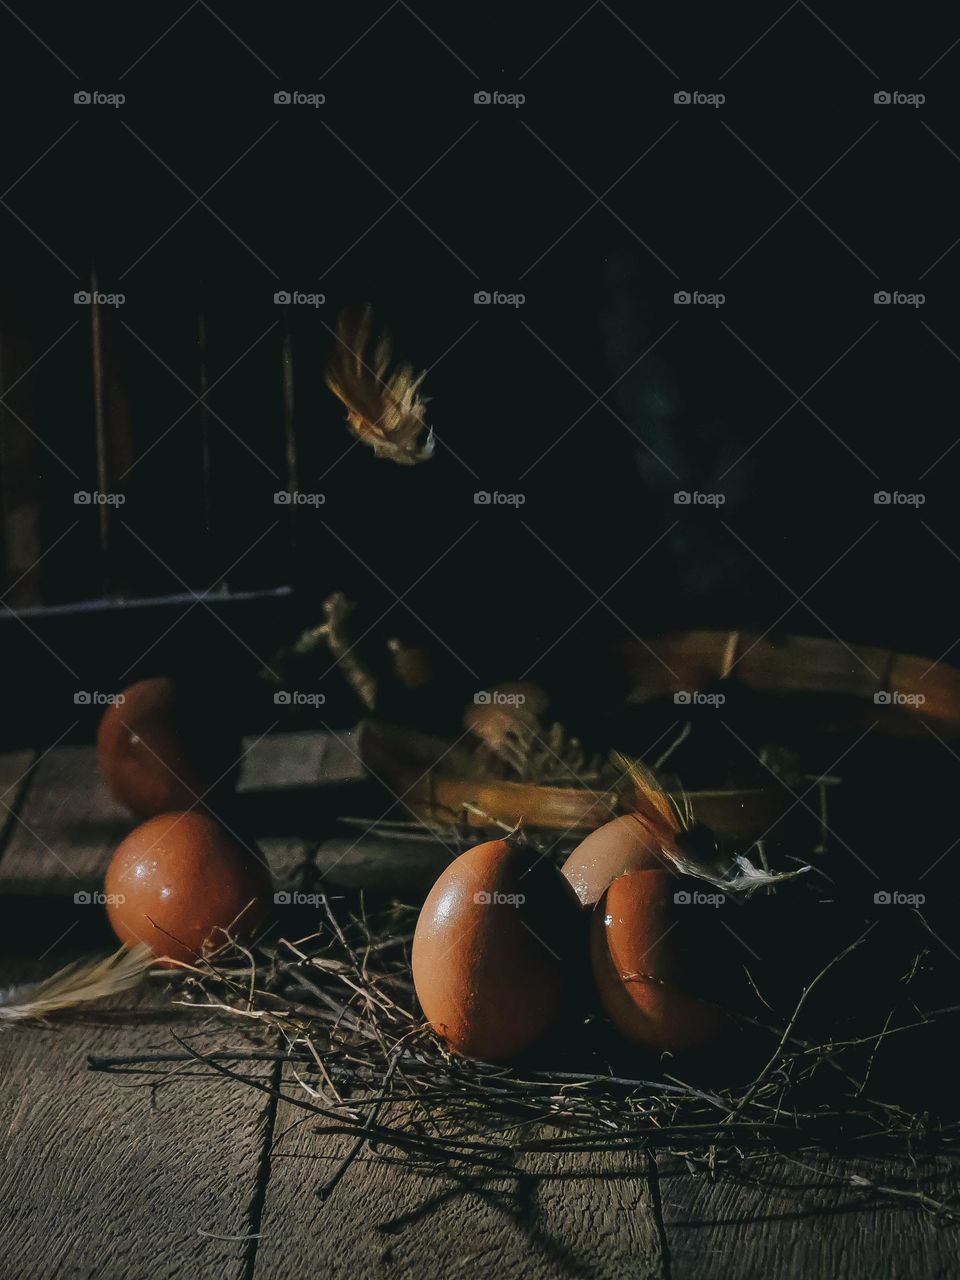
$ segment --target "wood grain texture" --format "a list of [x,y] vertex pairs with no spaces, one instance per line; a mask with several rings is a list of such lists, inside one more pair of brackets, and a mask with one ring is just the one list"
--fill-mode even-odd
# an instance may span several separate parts
[[955,1277],[960,1253],[960,1226],[939,1224],[911,1200],[882,1197],[849,1184],[850,1174],[859,1174],[878,1184],[941,1197],[949,1192],[942,1180],[918,1170],[906,1162],[840,1162],[825,1158],[803,1158],[803,1167],[790,1160],[772,1157],[754,1168],[749,1178],[692,1176],[679,1161],[659,1160],[659,1185],[672,1280],[757,1280],[826,1277],[836,1280],[872,1280],[876,1277]]
[[[105,1280],[200,1276],[236,1280],[246,1275],[250,1233],[258,1211],[258,1173],[271,1114],[270,1098],[244,1086],[183,1072],[155,1093],[143,1076],[104,1074],[87,1070],[87,1056],[177,1051],[173,1035],[197,1034],[201,1019],[194,1013],[173,1010],[156,990],[149,989],[140,997],[128,995],[45,1028],[19,1027],[0,1034],[0,1069],[8,1086],[0,1093],[0,1128],[5,1158],[0,1165],[0,1199],[4,1205],[0,1270],[5,1280],[43,1280],[47,1277],[103,1276]],[[19,968],[17,980],[44,976],[58,966],[49,961]],[[251,1074],[272,1067],[251,1064]]]
[[656,1222],[646,1159],[642,1153],[565,1155],[530,1153],[521,1156],[515,1176],[427,1174],[363,1151],[350,1165],[329,1196],[321,1198],[317,1191],[334,1172],[353,1140],[325,1135],[311,1118],[288,1103],[279,1104],[269,1180],[254,1273],[255,1280],[317,1273],[360,1280],[375,1276],[412,1277],[422,1280],[462,1273],[483,1280],[559,1280],[567,1276],[649,1280],[664,1276],[661,1241]]
[[65,896],[98,887],[112,851],[134,824],[125,810],[110,797],[98,776],[93,746],[59,746],[38,760],[19,819],[14,821],[8,845],[0,862],[0,892]]

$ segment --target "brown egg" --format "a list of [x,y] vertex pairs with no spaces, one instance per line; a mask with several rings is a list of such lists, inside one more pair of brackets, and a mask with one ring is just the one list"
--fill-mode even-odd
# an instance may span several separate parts
[[689,993],[685,986],[691,975],[675,936],[674,895],[679,883],[676,877],[663,870],[639,870],[613,880],[591,918],[591,958],[597,990],[606,1013],[624,1036],[640,1045],[658,1051],[698,1048],[717,1038],[729,1023],[724,1010]]
[[226,940],[221,930],[228,928],[236,940],[248,939],[268,915],[271,899],[270,873],[257,855],[246,849],[209,815],[195,810],[188,813],[166,813],[147,820],[128,835],[118,847],[107,870],[104,887],[109,920],[120,941],[130,945],[143,941],[157,957],[193,962],[207,950],[221,946]]
[[509,840],[495,840],[472,848],[453,861],[436,882],[421,910],[413,943],[412,962],[414,983],[423,1010],[432,1027],[458,1053],[489,1060],[509,1059],[536,1042],[556,1019],[565,1001],[568,958],[578,937],[579,915],[574,895],[553,864],[533,851]]
[[584,905],[591,906],[598,902],[612,881],[621,875],[636,870],[665,868],[667,864],[659,849],[659,841],[650,826],[634,815],[626,815],[616,818],[591,833],[573,850],[561,869]]
[[152,678],[140,681],[123,691],[122,700],[108,707],[100,723],[97,740],[97,756],[101,775],[114,797],[138,816],[145,817],[178,809],[188,809],[200,802],[213,805],[223,791],[232,785],[239,753],[238,737],[224,725],[221,711],[171,678]]

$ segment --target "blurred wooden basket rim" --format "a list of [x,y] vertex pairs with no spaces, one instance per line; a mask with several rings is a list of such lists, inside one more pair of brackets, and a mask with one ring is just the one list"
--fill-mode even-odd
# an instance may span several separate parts
[[879,731],[915,737],[929,730],[951,737],[960,735],[960,671],[941,662],[877,647],[824,638],[732,631],[692,630],[641,640],[629,638],[618,643],[616,653],[631,686],[627,700],[633,705],[684,691],[696,691],[728,679],[755,692],[774,696],[808,694],[855,699],[849,713],[842,716],[842,727],[875,721]]
[[[815,695],[852,700],[850,708],[829,717],[827,728],[849,728],[867,723],[896,736],[917,736],[929,732],[955,738],[960,732],[960,671],[943,663],[882,648],[830,639],[738,631],[696,630],[643,639],[631,638],[617,643],[615,656],[628,682],[627,702],[635,706],[662,697],[698,691],[728,680],[760,694],[775,696]],[[442,767],[450,743],[404,728],[371,720],[361,725],[360,752],[369,770],[384,781],[416,817],[431,823],[465,822],[472,827],[489,826],[483,815],[502,823],[560,831],[592,829],[619,813],[629,811],[628,793],[458,776]],[[781,786],[701,790],[688,793],[695,817],[713,829],[719,839],[744,843],[762,837],[790,807],[791,794]]]
[[[436,826],[462,822],[474,828],[490,827],[488,819],[514,826],[521,822],[527,827],[561,832],[590,830],[631,809],[629,789],[605,791],[509,781],[462,778],[443,771],[443,757],[448,754],[450,743],[401,727],[370,720],[361,723],[359,743],[361,760],[374,776],[383,781],[414,816]],[[696,819],[708,825],[720,840],[751,843],[773,827],[789,806],[792,796],[782,787],[693,791],[688,793]]]

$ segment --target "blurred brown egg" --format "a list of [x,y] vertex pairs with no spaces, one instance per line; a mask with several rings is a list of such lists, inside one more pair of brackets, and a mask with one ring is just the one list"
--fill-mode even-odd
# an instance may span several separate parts
[[412,963],[416,991],[427,1020],[455,1052],[488,1060],[511,1058],[537,1041],[557,1018],[564,1004],[567,990],[567,963],[579,933],[579,913],[574,895],[551,861],[510,840],[495,840],[472,848],[453,861],[437,880],[420,913],[413,944]]
[[610,885],[592,914],[590,945],[594,979],[604,1009],[618,1030],[632,1042],[657,1051],[675,1051],[701,1047],[718,1037],[729,1023],[724,1010],[689,993],[686,988],[691,970],[676,939],[675,896],[679,881],[665,870],[639,870],[617,878]]
[[150,678],[138,682],[124,690],[117,702],[108,707],[100,723],[97,739],[97,758],[102,777],[114,797],[139,817],[193,807],[200,801],[212,805],[233,783],[239,751],[239,738],[225,723],[222,710],[198,691],[170,678]]
[[668,864],[659,851],[659,839],[648,825],[634,815],[625,815],[616,818],[589,834],[572,852],[563,865],[562,872],[584,905],[591,906],[597,903],[614,879],[630,871],[663,868]]
[[209,815],[195,811],[187,813],[166,813],[147,820],[128,835],[118,847],[107,870],[104,887],[110,924],[123,944],[145,943],[155,955],[193,963],[207,949],[223,945],[226,940],[222,930],[228,928],[236,940],[248,939],[268,915],[271,899],[271,878],[260,857],[245,848]]

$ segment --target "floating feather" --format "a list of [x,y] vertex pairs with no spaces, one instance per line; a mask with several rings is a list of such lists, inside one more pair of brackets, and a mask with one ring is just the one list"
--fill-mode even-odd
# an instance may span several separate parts
[[375,456],[409,466],[428,460],[434,453],[434,437],[431,429],[422,445],[419,439],[426,428],[425,415],[427,400],[419,392],[426,371],[416,373],[411,365],[399,362],[391,371],[392,350],[388,335],[380,334],[371,351],[372,311],[367,305],[359,313],[346,309],[338,317],[336,346],[326,372],[326,384],[347,408],[347,422],[359,439],[372,448]]

